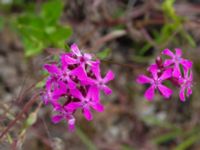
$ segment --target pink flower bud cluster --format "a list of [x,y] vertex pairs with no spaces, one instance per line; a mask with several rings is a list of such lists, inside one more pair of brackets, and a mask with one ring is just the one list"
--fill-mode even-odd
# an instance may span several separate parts
[[114,74],[110,69],[104,77],[101,76],[100,64],[99,60],[94,61],[91,54],[86,53],[82,53],[79,49],[75,43],[71,47],[71,52],[61,54],[59,62],[50,64],[45,64],[44,68],[49,74],[46,80],[45,88],[42,94],[42,98],[45,104],[52,104],[55,115],[52,116],[52,122],[57,123],[64,119],[68,122],[68,126],[69,130],[74,130],[75,124],[75,119],[74,115],[77,110],[80,109],[87,120],[92,120],[93,117],[91,112],[91,108],[99,112],[103,112],[104,108],[100,101],[100,92],[102,89],[104,93],[108,95],[113,91],[106,85],[109,81],[114,79]]
[[179,96],[181,101],[185,101],[192,93],[192,84],[193,80],[192,69],[192,62],[189,60],[182,58],[182,50],[178,48],[175,49],[175,54],[171,51],[168,49],[166,49],[162,51],[162,55],[164,55],[168,57],[168,58],[163,61],[161,57],[157,57],[155,63],[150,65],[147,70],[150,74],[150,76],[143,75],[139,75],[136,81],[140,84],[149,84],[150,86],[146,91],[144,95],[147,99],[147,100],[151,101],[154,98],[155,92],[157,89],[161,95],[166,98],[170,98],[173,92],[172,89],[169,88],[163,83],[167,80],[171,81],[172,84],[178,87],[179,87]]

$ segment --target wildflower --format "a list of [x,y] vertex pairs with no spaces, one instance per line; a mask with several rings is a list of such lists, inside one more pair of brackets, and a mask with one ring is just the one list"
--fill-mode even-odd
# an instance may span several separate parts
[[73,116],[73,112],[71,111],[67,111],[63,109],[65,108],[60,108],[62,109],[57,110],[58,114],[52,116],[51,118],[52,122],[56,124],[63,120],[66,120],[68,123],[68,127],[69,131],[73,131],[75,128],[75,117]]
[[61,54],[58,62],[53,64],[45,64],[44,69],[50,74],[47,78],[43,93],[42,98],[45,104],[51,104],[53,111],[57,114],[52,117],[52,122],[57,123],[65,119],[68,123],[69,130],[73,132],[75,125],[75,119],[74,115],[78,109],[81,109],[85,118],[90,121],[93,117],[90,109],[92,108],[99,112],[103,112],[104,108],[100,101],[100,90],[102,90],[107,94],[111,94],[111,89],[106,85],[109,81],[114,79],[114,74],[112,71],[108,71],[108,72],[104,78],[101,77],[100,64],[100,60],[93,60],[91,54],[83,53],[79,50],[76,44],[71,45],[71,52]]
[[171,77],[172,71],[173,70],[169,69],[163,72],[159,78],[157,70],[153,69],[155,70],[151,70],[151,73],[152,77],[149,77],[145,75],[141,75],[137,78],[137,82],[140,84],[146,84],[146,83],[150,84],[150,87],[146,90],[145,95],[145,96],[148,100],[152,100],[153,99],[155,94],[155,90],[158,89],[161,94],[166,98],[169,98],[171,96],[172,92],[172,90],[165,86],[162,82]]
[[65,63],[70,64],[79,64],[81,66],[85,67],[85,65],[93,66],[91,65],[95,62],[93,61],[92,60],[92,55],[87,53],[81,53],[81,52],[76,44],[72,44],[71,47],[72,53],[68,54],[65,54],[61,56],[63,58],[61,59],[65,61]]
[[93,118],[91,113],[90,108],[91,107],[95,110],[99,112],[102,112],[104,108],[102,104],[99,101],[99,97],[96,96],[96,89],[95,91],[93,87],[90,87],[86,95],[87,96],[83,96],[83,94],[78,90],[72,90],[72,92],[71,92],[74,97],[79,99],[81,101],[76,102],[72,102],[67,105],[66,108],[72,110],[76,110],[77,108],[81,108],[84,115],[87,120],[92,120],[92,118]]
[[182,76],[179,80],[180,85],[180,89],[179,96],[181,101],[185,101],[185,97],[189,97],[192,93],[192,89],[193,75],[191,70],[189,69],[184,69],[184,73],[183,78]]
[[99,63],[96,63],[92,68],[92,70],[96,78],[95,81],[93,78],[93,83],[96,87],[96,88],[104,91],[104,93],[108,95],[112,93],[112,90],[106,85],[109,81],[114,79],[114,73],[110,70],[109,70],[104,78],[101,77],[101,75]]
[[173,53],[168,49],[163,50],[162,54],[166,55],[171,57],[171,59],[169,59],[165,60],[164,65],[166,67],[171,65],[175,65],[172,67],[174,68],[173,75],[175,77],[179,77],[181,73],[180,69],[180,65],[181,65],[185,68],[187,69],[192,67],[192,62],[188,60],[182,58],[182,50],[178,48],[175,49],[175,54]]
[[[175,54],[168,49],[163,50],[161,54],[169,56],[172,58],[170,59],[166,59],[163,64],[163,62],[161,57],[159,55],[156,59],[155,63],[151,64],[147,69],[151,74],[151,78],[145,75],[139,75],[136,81],[140,84],[150,84],[150,86],[146,91],[144,95],[148,100],[152,100],[154,96],[155,92],[155,89],[159,89],[158,90],[165,98],[169,98],[172,94],[172,90],[162,84],[165,80],[168,80],[177,87],[177,86],[181,88],[180,89],[179,96],[181,101],[185,101],[185,98],[190,96],[192,93],[192,72],[191,68],[193,63],[189,60],[182,58],[182,53],[181,49],[177,48],[175,50]],[[183,73],[180,71],[183,70]]]

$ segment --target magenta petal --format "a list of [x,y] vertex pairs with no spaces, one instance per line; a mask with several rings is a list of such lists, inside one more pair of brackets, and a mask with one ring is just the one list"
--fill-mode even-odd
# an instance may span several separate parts
[[83,97],[81,93],[78,89],[71,89],[70,91],[71,95],[75,97],[76,98],[80,99],[81,101],[83,98]]
[[166,59],[164,62],[164,66],[166,67],[174,63],[171,59]]
[[75,89],[76,87],[76,83],[71,80],[70,81],[69,79],[68,84],[69,89]]
[[76,44],[72,44],[71,47],[72,52],[76,55],[79,56],[81,56],[81,53],[77,45]]
[[147,69],[147,71],[151,72],[155,70],[158,70],[158,66],[155,64],[151,64]]
[[87,60],[91,60],[92,58],[91,54],[85,53],[84,56]]
[[150,71],[152,75],[154,80],[157,80],[158,78],[158,69],[154,68],[150,69],[152,70],[148,70]]
[[91,98],[94,102],[99,102],[100,94],[100,92],[98,88],[94,86],[91,86],[89,89],[86,97],[89,99]]
[[109,81],[114,79],[115,75],[114,74],[111,70],[109,70],[103,80],[104,80],[104,83],[110,82]]
[[80,80],[87,80],[87,75],[85,69],[84,70],[82,66],[80,66],[71,71],[71,75],[76,75],[79,79]]
[[192,62],[188,60],[185,59],[181,61],[181,64],[186,68],[191,68],[192,66]]
[[182,50],[178,48],[175,49],[176,56],[181,57],[182,55]]
[[81,80],[81,84],[84,85],[95,85],[96,82],[97,81],[88,77],[86,80]]
[[86,119],[89,121],[93,119],[91,112],[89,109],[90,108],[84,108],[83,111],[83,113]]
[[175,65],[174,68],[172,75],[173,77],[180,78],[181,76],[180,68],[179,65]]
[[49,73],[54,74],[59,74],[60,72],[59,68],[54,64],[48,65],[50,64],[45,64],[44,67]]
[[192,94],[192,90],[189,86],[189,88],[187,88],[187,97],[188,97]]
[[173,52],[168,49],[166,49],[162,51],[162,54],[170,56],[170,57],[174,57],[174,56]]
[[159,87],[158,88],[162,95],[166,98],[168,98],[172,95],[173,91],[167,87],[161,84],[157,86]]
[[100,63],[96,63],[94,64],[93,64],[92,68],[91,68],[94,74],[98,81],[99,78],[100,80],[101,78],[100,67]]
[[72,118],[68,120],[68,129],[71,133],[72,132],[75,130],[75,118]]
[[56,100],[57,100],[64,94],[66,93],[62,91],[58,89],[59,90],[55,90],[53,93],[53,99]]
[[46,82],[45,86],[47,90],[51,90],[52,81],[51,78],[48,78]]
[[92,108],[97,111],[100,112],[104,111],[104,106],[102,104],[98,103],[95,103],[91,105]]
[[150,101],[154,98],[155,92],[155,87],[154,86],[150,86],[146,91],[144,96]]
[[180,99],[183,103],[185,100],[185,87],[181,87],[179,94]]
[[61,58],[61,60],[63,68],[64,68],[68,65],[75,64],[77,63],[77,60],[67,55],[62,55]]
[[63,116],[61,115],[54,115],[54,117],[53,115],[51,119],[52,121],[52,122],[56,124],[56,123],[60,122],[63,118]]
[[164,71],[162,75],[161,75],[159,79],[162,81],[167,79],[171,77],[172,75],[172,69],[168,69]]
[[148,77],[145,75],[139,75],[137,79],[136,80],[137,83],[142,84],[151,83],[152,79]]
[[57,99],[61,96],[65,94],[66,94],[67,91],[66,84],[62,82],[58,82],[59,87],[54,90],[53,94],[53,98]]
[[82,107],[82,106],[81,102],[72,102],[68,104],[65,106],[65,109],[70,110],[76,110],[78,108]]
[[107,86],[105,84],[102,88],[105,94],[108,95],[112,94],[112,90]]

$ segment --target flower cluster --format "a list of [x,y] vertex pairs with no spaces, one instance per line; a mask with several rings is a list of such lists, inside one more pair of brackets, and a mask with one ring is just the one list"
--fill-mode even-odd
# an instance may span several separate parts
[[53,106],[53,110],[57,113],[52,117],[52,122],[57,123],[64,119],[68,122],[68,126],[69,130],[74,130],[75,124],[75,119],[74,114],[76,110],[81,109],[84,116],[87,120],[92,120],[91,108],[99,112],[103,112],[104,108],[100,101],[100,92],[102,89],[104,93],[108,95],[113,91],[106,85],[109,81],[114,79],[114,74],[110,69],[104,77],[101,76],[100,64],[100,60],[92,61],[92,55],[86,53],[82,53],[79,49],[75,43],[71,47],[71,52],[67,53],[60,54],[60,60],[58,63],[46,64],[45,63],[44,68],[49,74],[46,80],[45,89],[42,93],[42,98],[45,104],[50,104]]
[[175,54],[171,51],[168,49],[166,49],[162,51],[162,55],[169,57],[163,62],[162,58],[159,55],[156,59],[155,63],[149,66],[147,70],[151,74],[150,77],[149,77],[145,75],[139,75],[136,81],[140,84],[150,84],[150,86],[146,91],[144,95],[148,100],[152,100],[153,99],[155,94],[155,90],[158,90],[161,95],[166,98],[168,98],[172,95],[173,91],[165,85],[162,83],[167,80],[168,80],[175,85],[180,88],[179,96],[181,101],[185,101],[186,97],[189,97],[192,93],[192,83],[193,79],[192,70],[192,62],[189,60],[182,58],[182,50],[178,48],[175,49]]

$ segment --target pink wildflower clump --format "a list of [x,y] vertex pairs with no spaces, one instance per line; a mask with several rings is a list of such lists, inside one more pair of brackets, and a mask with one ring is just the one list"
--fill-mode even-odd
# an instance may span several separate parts
[[142,84],[148,84],[150,85],[148,89],[146,91],[144,95],[146,99],[150,101],[154,99],[155,91],[158,91],[164,98],[169,99],[172,94],[174,92],[163,83],[168,80],[169,81],[174,85],[179,88],[179,97],[182,102],[184,102],[192,93],[192,84],[193,80],[192,71],[192,62],[189,60],[182,58],[182,50],[178,48],[175,49],[175,54],[171,51],[168,49],[163,50],[161,54],[162,55],[169,57],[164,60],[164,62],[160,55],[156,59],[155,63],[150,65],[147,70],[150,74],[149,76],[143,75],[143,74],[138,76],[136,80],[137,83]]
[[82,110],[84,117],[89,121],[93,119],[92,113],[91,112],[91,108],[101,113],[104,109],[104,107],[100,100],[100,92],[102,89],[104,93],[108,95],[112,93],[112,91],[107,85],[108,82],[114,79],[114,74],[110,69],[104,77],[101,76],[100,64],[100,60],[94,60],[91,54],[81,52],[76,44],[72,44],[71,47],[71,52],[61,54],[60,57],[59,62],[55,63],[47,64],[44,65],[44,68],[49,74],[46,80],[45,88],[42,92],[42,98],[45,105],[49,104],[53,106],[53,110],[55,115],[52,116],[52,122],[57,123],[65,119],[68,123],[68,127],[70,131],[73,131],[75,127],[75,120],[74,114],[78,109]]

